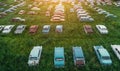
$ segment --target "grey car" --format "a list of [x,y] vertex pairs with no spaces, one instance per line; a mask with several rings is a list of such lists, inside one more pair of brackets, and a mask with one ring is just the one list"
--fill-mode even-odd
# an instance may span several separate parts
[[14,33],[16,34],[20,34],[25,30],[26,26],[27,25],[19,25],[16,29]]

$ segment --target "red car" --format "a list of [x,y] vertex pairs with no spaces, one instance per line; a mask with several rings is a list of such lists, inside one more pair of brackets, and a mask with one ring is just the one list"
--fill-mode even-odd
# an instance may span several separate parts
[[38,29],[38,25],[32,25],[31,27],[30,25],[29,33],[36,33]]
[[92,29],[91,25],[84,25],[84,30],[86,34],[88,34],[93,33],[93,29]]

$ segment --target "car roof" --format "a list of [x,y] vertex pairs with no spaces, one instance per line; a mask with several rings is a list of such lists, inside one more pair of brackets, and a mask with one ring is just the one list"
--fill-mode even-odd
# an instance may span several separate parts
[[98,49],[98,50],[101,56],[110,56],[107,50],[103,48],[102,48]]
[[4,27],[6,28],[8,28],[14,25],[8,25],[6,26]]
[[20,25],[16,28],[21,28],[26,25]]
[[107,27],[103,25],[99,25],[100,28],[105,28]]
[[64,57],[64,48],[62,47],[55,47],[55,57]]
[[73,47],[74,51],[75,57],[80,57],[84,58],[83,52],[81,47]]
[[30,26],[30,28],[34,28],[38,26],[39,25],[34,25]]
[[30,56],[33,57],[38,57],[39,49],[43,47],[40,46],[34,46],[32,50],[31,51]]

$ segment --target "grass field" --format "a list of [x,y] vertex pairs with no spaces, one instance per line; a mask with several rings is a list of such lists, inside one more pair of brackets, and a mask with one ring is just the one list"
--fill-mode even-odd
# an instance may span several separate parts
[[[22,15],[18,15],[18,12],[22,9],[27,10],[25,11],[29,11],[31,10],[27,8],[27,5],[23,7],[18,8],[18,10],[12,13],[9,13],[8,16],[4,17],[5,18],[0,19],[0,24],[7,25],[12,24],[16,25],[10,34],[7,35],[0,33],[0,71],[119,71],[120,69],[119,67],[120,63],[116,56],[113,52],[110,46],[112,44],[120,44],[120,32],[119,34],[120,28],[120,8],[113,6],[114,5],[110,6],[106,5],[107,6],[99,6],[99,7],[116,15],[117,15],[117,18],[105,18],[105,16],[104,15],[100,15],[95,11],[91,8],[84,5],[83,6],[84,9],[88,11],[88,13],[96,20],[93,22],[81,22],[78,20],[75,11],[74,13],[70,13],[69,10],[72,6],[69,4],[64,4],[65,8],[65,15],[66,21],[57,23],[50,22],[50,17],[46,17],[45,14],[44,14],[50,4],[47,4],[40,6],[41,10],[40,10],[38,15],[26,15],[28,14]],[[99,62],[93,49],[94,44],[95,45],[102,45],[107,49],[111,56],[113,63],[111,66],[102,66]],[[35,46],[37,45],[41,45],[43,46],[43,50],[42,55],[39,66],[33,67],[29,67],[27,63],[29,54],[34,45]],[[72,46],[80,46],[84,49],[83,50],[85,56],[86,64],[84,67],[78,68],[74,66],[73,61]],[[58,69],[54,68],[53,57],[54,59],[54,47],[56,47],[59,46],[64,47],[65,51],[65,68],[62,68]],[[97,27],[94,26],[98,24],[103,24],[108,27],[109,33],[110,34],[105,35],[101,35],[96,28]],[[23,34],[19,35],[16,35],[13,33],[17,25],[19,25],[20,24],[25,24],[28,26],[27,27]],[[90,24],[92,27],[94,31],[94,33],[90,35],[87,35],[84,31],[82,26],[86,24]],[[33,35],[29,34],[29,26],[34,25],[32,24],[36,24],[39,25],[39,29],[37,33]],[[18,16],[26,19],[26,22],[24,23],[15,23],[11,22],[11,18],[16,17]],[[42,32],[42,28],[44,24],[48,24],[51,25],[51,29],[49,33],[50,34],[43,34]],[[55,26],[59,24],[62,24],[64,28],[64,29],[63,33],[57,34],[59,33],[55,33]],[[51,4],[54,6],[55,6],[55,4]],[[8,1],[10,0],[6,0]]]

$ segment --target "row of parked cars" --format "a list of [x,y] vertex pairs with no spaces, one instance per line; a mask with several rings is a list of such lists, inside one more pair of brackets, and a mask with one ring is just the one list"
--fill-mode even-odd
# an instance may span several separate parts
[[[112,63],[111,57],[108,51],[101,45],[99,46],[93,46],[93,48],[100,63],[100,64],[105,65],[111,65]],[[55,47],[54,50],[54,64],[55,68],[61,68],[62,66],[62,69],[65,65],[65,58],[64,51],[64,47]],[[73,57],[74,65],[78,67],[86,65],[85,64],[85,57],[83,52],[82,47],[78,46],[74,47],[72,47],[73,55]],[[42,50],[42,46],[34,46],[30,53],[28,61],[28,65],[31,66],[35,66],[39,64],[39,61],[41,56]],[[111,45],[111,47],[114,52],[118,58],[119,60],[120,58],[120,45]]]
[[[108,30],[106,26],[102,25],[96,25],[96,27],[101,34],[108,34]],[[90,34],[93,33],[93,29],[92,29],[91,25],[84,25],[83,28],[84,26],[84,30],[86,34]]]
[[25,2],[21,2],[23,3],[20,3],[11,7],[8,9],[1,12],[0,13],[0,18],[2,18],[6,16],[8,14],[6,13],[15,12],[13,11],[17,10],[18,7],[24,6]]
[[[2,31],[2,33],[10,33],[10,32],[15,25],[10,25],[4,26],[6,25],[0,25],[0,31]],[[96,25],[96,27],[101,34],[108,34],[108,31],[106,26],[102,25]],[[25,29],[27,25],[18,25],[14,33],[17,34],[22,34],[22,33]],[[92,29],[91,25],[84,25],[83,28],[84,26],[84,30],[86,34],[90,34],[93,33],[93,29]],[[36,33],[39,27],[38,25],[32,25],[31,27],[30,25],[29,32],[32,33]],[[49,33],[50,29],[50,25],[44,25],[43,28],[42,32],[45,33]],[[63,32],[63,25],[58,25],[57,24],[56,29],[55,31],[59,33]]]
[[55,8],[54,14],[53,15],[50,20],[50,21],[55,22],[60,22],[65,21],[64,8],[65,7],[61,4],[58,4]]
[[27,12],[25,10],[21,10],[17,13],[20,15],[26,14],[31,15],[37,15],[39,13],[37,12],[32,10]]
[[[4,26],[6,25],[1,25],[0,27],[0,31],[2,31],[2,33],[6,33],[6,34],[11,32],[12,28],[16,25],[10,25]],[[22,34],[25,29],[27,25],[18,25],[14,33],[17,34]],[[36,33],[39,27],[38,25],[32,25],[31,27],[30,25],[29,32],[29,33],[33,34]],[[42,32],[45,33],[49,33],[50,29],[50,25],[44,25],[43,28]],[[63,25],[57,25],[55,31],[59,33],[61,33],[63,30]]]
[[77,19],[78,17],[79,21],[84,22],[90,22],[95,20],[81,7],[83,6],[78,5],[74,5],[74,9],[75,9],[77,13]]
[[17,8],[25,5],[25,2],[23,2],[18,4],[14,6],[13,6],[10,8],[4,11],[5,13],[14,12]]
[[112,17],[116,18],[117,16],[106,11],[98,7],[96,7],[92,8],[98,12],[98,14],[104,14],[106,18],[108,17]]

